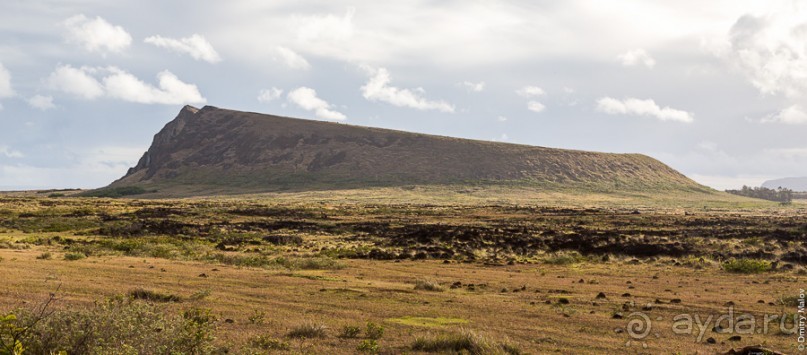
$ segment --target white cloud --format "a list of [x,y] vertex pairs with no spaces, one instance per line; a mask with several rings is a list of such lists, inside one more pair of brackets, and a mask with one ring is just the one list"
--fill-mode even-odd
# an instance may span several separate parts
[[538,113],[544,111],[545,109],[545,105],[537,101],[529,101],[527,105],[528,110]]
[[276,50],[279,57],[278,59],[291,69],[296,69],[305,70],[310,68],[309,62],[303,57],[297,53],[292,50],[281,46],[277,46]]
[[12,87],[11,82],[11,76],[9,71],[4,67],[2,63],[0,63],[0,98],[5,98],[10,97],[15,95],[15,92]]
[[27,100],[27,103],[32,107],[44,111],[55,108],[56,107],[53,102],[53,97],[40,95],[35,95]]
[[468,81],[464,81],[460,83],[457,84],[460,86],[466,89],[467,91],[472,92],[481,92],[484,90],[485,86],[486,85],[484,81],[478,82],[476,83]]
[[104,89],[101,83],[88,73],[97,71],[95,69],[87,67],[75,68],[69,65],[60,65],[50,75],[46,82],[51,89],[64,92],[90,100],[100,97],[104,94]]
[[144,42],[160,47],[189,55],[196,60],[202,60],[211,63],[221,62],[221,58],[211,44],[202,36],[198,34],[194,34],[188,37],[177,39],[163,37],[159,35],[152,36],[145,39]]
[[793,105],[787,108],[786,108],[775,114],[770,115],[762,119],[762,123],[776,122],[788,124],[807,124],[807,112],[802,106],[798,105]]
[[545,95],[546,93],[542,88],[535,86],[526,86],[522,88],[515,91],[517,95],[528,98],[540,97]]
[[157,74],[158,83],[159,87],[155,87],[140,80],[133,75],[117,68],[110,68],[112,74],[103,78],[103,82],[109,96],[126,101],[148,104],[175,104],[198,103],[205,103],[206,99],[201,95],[198,89],[195,85],[185,83],[178,79],[175,75],[168,71],[163,71]]
[[422,110],[434,110],[453,113],[455,110],[454,106],[445,101],[439,100],[429,100],[420,96],[423,91],[422,89],[412,90],[389,86],[391,79],[389,73],[385,68],[373,69],[366,67],[364,68],[372,75],[368,81],[361,89],[364,98],[371,101],[378,101],[385,102],[400,107],[407,107]]
[[120,26],[114,26],[99,16],[94,19],[90,19],[82,14],[68,18],[64,23],[67,31],[66,38],[69,42],[79,44],[87,50],[91,52],[113,52],[117,53],[121,52],[130,46],[132,39],[131,35],[124,29]]
[[0,155],[4,156],[8,158],[20,158],[24,157],[24,154],[17,150],[12,149],[9,147],[4,145],[0,145]]
[[503,116],[498,116],[497,119],[498,122],[506,122],[508,120],[507,117]]
[[728,49],[722,54],[729,59],[759,91],[765,94],[783,94],[789,97],[798,98],[807,95],[807,47],[804,43],[807,32],[806,11],[797,7],[783,7],[782,11],[765,16],[744,15],[735,22],[728,35]]
[[307,87],[300,87],[288,93],[287,99],[301,108],[308,111],[313,111],[317,117],[325,119],[340,120],[346,119],[346,115],[331,109],[332,105],[317,97],[317,94],[315,90]]
[[633,98],[628,98],[624,100],[620,100],[608,97],[604,97],[597,100],[597,110],[610,115],[628,115],[652,117],[656,118],[662,121],[675,121],[688,123],[694,121],[693,115],[688,112],[667,107],[660,108],[653,100],[649,99],[644,100]]
[[[47,81],[52,89],[75,95],[89,100],[105,96],[126,101],[148,104],[172,104],[203,103],[207,102],[195,85],[184,83],[169,71],[163,71],[157,74],[158,87],[146,83],[129,73],[116,67],[98,68],[85,67],[75,68],[67,65],[61,65],[50,76]],[[96,76],[101,77],[99,81]]]
[[296,16],[292,17],[292,22],[297,31],[297,40],[304,42],[309,42],[322,40],[327,41],[339,41],[349,39],[353,34],[353,20],[355,13],[355,8],[350,7],[342,17],[331,14],[324,15]]
[[655,66],[656,62],[644,49],[633,49],[619,55],[618,58],[621,62],[623,66],[631,66],[642,65],[646,67],[651,69]]
[[284,90],[273,87],[269,89],[264,89],[260,90],[257,100],[260,102],[265,103],[272,101],[278,98],[282,95],[283,91]]

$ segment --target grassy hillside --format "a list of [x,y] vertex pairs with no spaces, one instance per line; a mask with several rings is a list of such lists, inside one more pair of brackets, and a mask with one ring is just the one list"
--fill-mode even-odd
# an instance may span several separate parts
[[554,191],[579,189],[607,193],[615,191],[677,191],[701,193],[711,191],[653,158],[637,154],[615,154],[557,149],[454,138],[226,110],[208,106],[199,110],[187,106],[155,136],[153,144],[140,160],[123,178],[111,184],[109,188],[137,187],[149,192],[157,191],[161,196],[185,196],[390,187],[420,185],[481,185],[499,188],[522,187],[545,191]]

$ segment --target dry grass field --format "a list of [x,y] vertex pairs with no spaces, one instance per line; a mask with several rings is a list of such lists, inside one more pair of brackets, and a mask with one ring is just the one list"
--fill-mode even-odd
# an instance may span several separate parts
[[[729,198],[712,204],[693,201],[642,200],[633,202],[581,198],[563,208],[548,198],[534,204],[469,198],[422,201],[407,195],[398,201],[377,192],[370,196],[348,191],[328,196],[265,195],[239,199],[122,200],[47,196],[43,194],[10,194],[0,198],[0,334],[6,344],[49,301],[42,320],[32,326],[38,337],[56,332],[65,339],[50,342],[63,347],[46,349],[33,338],[22,336],[19,345],[29,353],[65,350],[81,340],[82,324],[93,324],[93,329],[130,329],[122,336],[87,352],[162,352],[161,348],[142,349],[144,339],[158,345],[164,342],[185,353],[271,353],[350,354],[354,353],[599,354],[715,354],[756,344],[787,354],[799,353],[795,322],[801,290],[807,286],[804,205],[782,206]],[[93,314],[94,322],[81,317],[82,312]]]

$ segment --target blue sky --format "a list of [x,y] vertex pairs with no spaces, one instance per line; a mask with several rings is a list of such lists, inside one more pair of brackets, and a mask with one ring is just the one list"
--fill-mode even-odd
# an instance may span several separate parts
[[486,1],[254,1],[201,2],[189,1],[8,0],[0,3],[0,189],[100,187],[123,175],[148,147],[154,134],[187,103],[468,138],[583,150],[643,153],[659,159],[698,181],[718,189],[758,184],[769,178],[807,175],[807,1]]

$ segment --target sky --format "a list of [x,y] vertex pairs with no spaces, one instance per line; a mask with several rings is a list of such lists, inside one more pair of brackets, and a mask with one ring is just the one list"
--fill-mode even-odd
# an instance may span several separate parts
[[419,0],[393,2],[324,0],[320,1],[272,0],[195,1],[121,0],[3,0],[0,4],[0,190],[101,187],[122,176],[148,148],[154,135],[187,104],[231,109],[459,137],[580,150],[646,154],[660,160],[701,183],[720,189],[760,184],[767,179],[807,175],[807,1],[691,0],[531,1]]

